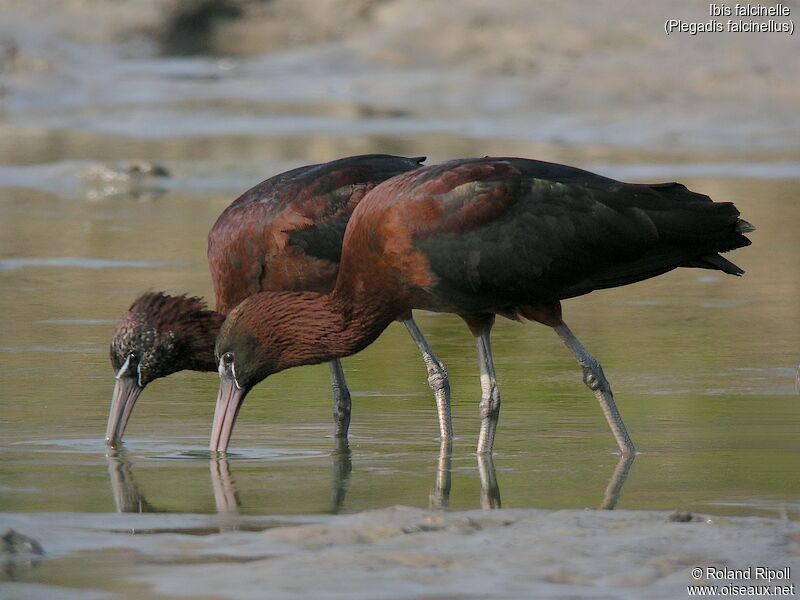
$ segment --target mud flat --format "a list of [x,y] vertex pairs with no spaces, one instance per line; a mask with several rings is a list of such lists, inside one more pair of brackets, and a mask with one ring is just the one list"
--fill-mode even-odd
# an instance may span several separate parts
[[[621,3],[607,0],[586,4],[548,1],[505,0],[491,3],[469,0],[454,5],[413,0],[370,1],[220,0],[197,3],[211,7],[202,14],[181,15],[176,7],[193,5],[159,0],[108,3],[0,0],[4,23],[0,30],[0,70],[3,74],[1,131],[9,162],[37,161],[29,146],[46,131],[61,133],[44,141],[50,161],[55,146],[79,159],[98,154],[86,149],[102,146],[103,156],[120,156],[121,140],[296,136],[340,140],[380,136],[386,149],[392,137],[414,138],[419,151],[445,156],[453,152],[555,154],[561,147],[593,149],[607,159],[620,147],[648,156],[689,163],[720,156],[797,161],[800,151],[796,106],[800,105],[800,63],[797,59],[797,37],[782,33],[665,33],[664,23],[671,18],[694,23],[709,20],[708,5],[690,1]],[[297,159],[332,158],[331,154],[363,150],[304,141]],[[465,148],[435,142],[443,137],[504,141]],[[120,158],[154,158],[160,148],[129,147]],[[176,54],[175,38],[203,39],[193,53]],[[794,13],[773,19],[798,19]],[[198,152],[196,143],[182,152]]]
[[[796,577],[800,564],[800,523],[777,519],[678,515],[646,511],[511,510],[443,512],[397,507],[343,516],[255,517],[180,515],[97,515],[53,514],[0,516],[0,528],[12,528],[39,541],[46,553],[34,564],[6,566],[6,580],[0,584],[0,595],[6,598],[85,598],[89,597],[337,599],[486,598],[684,598],[687,584],[792,585],[796,579],[756,580],[755,567],[764,567]],[[742,569],[752,567],[751,580],[706,579],[707,568]],[[693,568],[704,570],[700,579],[692,578]]]

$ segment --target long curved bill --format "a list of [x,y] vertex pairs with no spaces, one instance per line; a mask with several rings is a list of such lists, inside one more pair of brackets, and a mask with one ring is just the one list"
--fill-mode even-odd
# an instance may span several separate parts
[[220,376],[220,382],[212,429],[211,439],[209,448],[213,452],[226,452],[228,447],[235,421],[247,391],[239,387],[234,378],[223,372]]
[[117,446],[121,441],[126,427],[136,401],[144,388],[139,385],[137,376],[122,375],[117,377],[112,398],[105,439],[107,446]]

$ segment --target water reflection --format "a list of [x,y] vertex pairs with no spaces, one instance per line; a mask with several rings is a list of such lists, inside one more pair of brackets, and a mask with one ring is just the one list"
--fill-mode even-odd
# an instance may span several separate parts
[[227,457],[216,457],[212,456],[209,463],[211,480],[214,496],[216,509],[219,514],[238,514],[241,503],[235,485],[234,481],[231,475],[229,463]]
[[430,492],[429,497],[429,506],[432,508],[442,509],[447,507],[449,503],[449,497],[451,486],[452,441],[443,439],[441,442],[437,468],[434,486]]
[[477,456],[481,483],[480,500],[481,509],[493,509],[501,507],[499,486],[497,481],[492,454],[480,453]]
[[[168,512],[153,505],[145,498],[134,478],[131,458],[125,448],[109,450],[106,456],[112,494],[117,512],[145,513],[150,512]],[[213,456],[209,460],[210,478],[216,512],[223,517],[239,517],[242,504],[228,457]],[[330,514],[338,514],[345,509],[353,471],[352,452],[346,439],[337,439],[331,453]],[[451,500],[453,447],[451,443],[441,442],[433,485],[428,496],[428,506],[433,509],[448,509]],[[501,508],[501,495],[492,454],[476,454],[480,488],[478,503],[483,510]],[[617,504],[635,458],[631,456],[620,456],[604,492],[599,508],[603,510],[613,510]],[[220,526],[225,530],[237,527],[235,520],[226,526]]]
[[620,455],[619,459],[605,492],[603,501],[599,509],[606,510],[613,510],[618,502],[621,492],[635,458],[635,455]]
[[336,445],[332,455],[333,461],[331,495],[331,507],[330,512],[333,514],[338,514],[343,506],[349,485],[350,478],[352,471],[352,462],[351,457],[352,455],[347,438],[335,438]]
[[[477,453],[478,470],[481,484],[479,501],[481,509],[501,509],[501,496],[492,454],[486,453]],[[446,508],[449,504],[449,497],[451,486],[452,445],[443,442],[440,449],[435,482],[429,497],[429,504],[431,508]],[[603,510],[613,510],[618,502],[623,487],[635,458],[633,455],[620,455],[618,462],[606,488],[602,502],[599,508]]]
[[111,489],[117,512],[134,513],[157,512],[163,512],[153,507],[140,492],[133,477],[131,460],[125,448],[115,449],[110,447],[106,455]]
[[[452,472],[452,444],[442,440],[434,485],[429,495],[429,507],[436,509],[443,509],[449,506]],[[493,509],[501,507],[499,486],[497,482],[492,454],[478,453],[477,458],[478,467],[481,484],[480,495],[480,506],[484,509]]]

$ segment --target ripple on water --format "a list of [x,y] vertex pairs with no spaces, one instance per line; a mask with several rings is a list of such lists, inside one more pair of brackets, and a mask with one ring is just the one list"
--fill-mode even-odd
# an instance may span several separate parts
[[162,268],[170,266],[183,266],[179,263],[167,261],[116,260],[78,257],[38,257],[36,258],[20,258],[0,259],[0,271],[11,271],[25,268],[46,267],[71,268],[94,269],[92,270],[105,269],[128,268],[136,269],[141,268]]
[[50,353],[64,353],[68,354],[77,353],[100,354],[108,351],[104,348],[84,346],[76,347],[60,347],[38,346],[1,346],[0,353],[18,354],[22,353],[27,354]]
[[40,452],[50,452],[57,448],[59,453],[70,453],[81,454],[90,453],[92,454],[103,453],[108,449],[100,435],[96,438],[52,439],[26,440],[9,443],[10,446],[21,447],[30,447],[31,451]]
[[34,321],[34,324],[41,325],[79,326],[104,326],[116,324],[116,321],[111,319],[46,319]]
[[[223,458],[238,460],[288,460],[318,458],[323,458],[330,455],[330,451],[309,449],[289,448],[237,448],[236,452],[228,452]],[[207,449],[191,449],[187,451],[184,447],[168,453],[160,452],[150,458],[171,460],[180,459],[207,459],[218,458]]]
[[[172,441],[153,439],[148,439],[141,442],[134,440],[126,440],[124,447],[121,451],[109,449],[100,435],[95,438],[76,438],[28,440],[13,442],[9,446],[24,447],[33,452],[57,453],[58,455],[69,454],[91,454],[96,455],[120,452],[139,457],[155,460],[208,460],[215,457],[206,447],[187,445],[186,440]],[[330,456],[330,451],[326,449],[292,448],[283,447],[261,448],[241,448],[237,447],[236,451],[228,453],[224,458],[239,460],[281,461],[323,458]]]

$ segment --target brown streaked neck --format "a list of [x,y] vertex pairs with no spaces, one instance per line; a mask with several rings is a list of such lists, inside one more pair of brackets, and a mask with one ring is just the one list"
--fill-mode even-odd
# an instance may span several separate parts
[[[325,362],[357,353],[375,340],[397,316],[395,309],[390,303],[372,302],[352,303],[342,295],[333,292],[325,295],[312,292],[287,292],[275,293],[267,292],[253,296],[231,312],[228,320],[236,322],[235,328],[242,324],[254,334],[261,351],[272,366],[272,373],[293,367]],[[219,336],[237,335],[230,331],[227,322]]]

